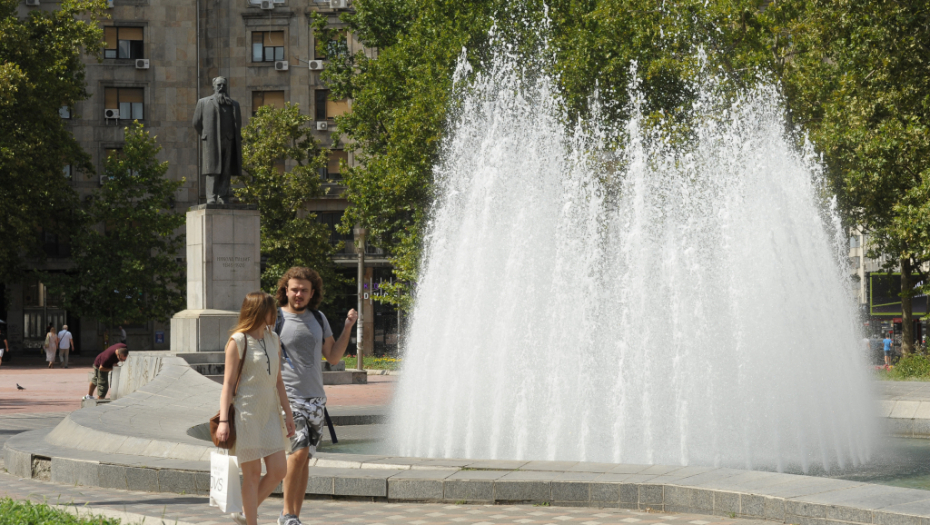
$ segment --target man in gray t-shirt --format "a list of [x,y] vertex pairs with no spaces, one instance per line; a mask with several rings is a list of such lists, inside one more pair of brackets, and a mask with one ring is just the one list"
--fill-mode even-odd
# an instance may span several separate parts
[[326,316],[317,310],[323,296],[322,280],[317,272],[303,267],[292,267],[279,280],[276,296],[282,315],[278,328],[286,362],[282,365],[282,376],[294,417],[296,432],[291,438],[287,472],[283,483],[284,509],[278,520],[278,525],[300,525],[299,515],[306,491],[309,472],[308,463],[321,439],[326,398],[323,386],[322,358],[333,364],[339,363],[344,355],[351,336],[351,330],[359,316],[354,309],[349,311],[339,340],[335,340]]

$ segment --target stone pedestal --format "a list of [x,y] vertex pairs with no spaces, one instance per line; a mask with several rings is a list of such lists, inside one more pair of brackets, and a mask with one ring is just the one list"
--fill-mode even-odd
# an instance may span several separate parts
[[171,321],[171,352],[176,353],[223,351],[230,329],[235,325],[242,302],[246,294],[260,289],[260,218],[257,210],[244,207],[217,205],[202,205],[190,208],[186,216],[187,282],[187,309],[174,315]]

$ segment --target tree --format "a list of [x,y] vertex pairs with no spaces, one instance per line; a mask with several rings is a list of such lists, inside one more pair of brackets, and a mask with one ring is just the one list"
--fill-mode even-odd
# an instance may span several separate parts
[[[760,9],[760,0],[684,0],[661,2],[646,0],[566,0],[509,2],[490,0],[463,3],[446,0],[356,0],[356,13],[341,16],[365,46],[379,48],[376,60],[361,53],[330,62],[323,74],[333,98],[353,98],[352,113],[337,119],[338,131],[345,134],[360,163],[343,174],[350,206],[343,221],[344,231],[358,223],[366,227],[376,243],[389,249],[399,283],[390,288],[385,300],[407,306],[410,300],[408,282],[415,281],[423,228],[432,194],[432,168],[436,162],[449,111],[454,108],[452,77],[464,47],[471,66],[478,71],[490,53],[488,31],[492,26],[530,56],[533,52],[555,53],[552,75],[558,79],[570,118],[584,118],[596,89],[615,103],[607,105],[613,118],[624,118],[631,62],[636,61],[648,112],[670,114],[693,98],[691,82],[703,66],[709,70],[724,69],[736,83],[757,79],[754,67],[773,61],[770,45],[773,24]],[[328,40],[325,18],[314,21],[314,31]],[[698,57],[698,48],[706,49],[706,66]],[[549,39],[549,49],[538,49],[543,36]],[[541,24],[545,12],[550,22]]]
[[930,51],[930,5],[920,0],[788,0],[780,9],[793,13],[793,18],[785,27],[796,47],[793,59],[787,63],[785,77],[792,103],[815,144],[823,151],[829,179],[848,224],[862,226],[870,236],[870,257],[890,256],[885,270],[901,269],[903,353],[913,352],[911,296],[930,288],[915,289],[917,279],[928,282],[923,266],[930,260],[930,69],[926,66]]
[[181,267],[176,259],[184,244],[179,230],[185,223],[184,215],[172,211],[175,193],[184,182],[164,179],[169,163],[155,160],[161,148],[137,120],[125,129],[124,149],[115,152],[106,159],[104,184],[91,198],[82,211],[84,224],[93,225],[76,234],[72,257],[76,271],[69,276],[51,275],[45,278],[54,290],[64,291],[67,307],[79,315],[93,317],[110,327],[124,323],[143,323],[151,320],[166,321],[171,315],[184,307],[186,282]]
[[[339,286],[343,280],[336,272],[331,258],[339,247],[330,244],[331,233],[327,225],[316,221],[316,215],[306,211],[307,200],[323,195],[320,182],[319,169],[327,165],[327,152],[311,134],[311,117],[300,113],[298,105],[288,103],[284,108],[260,107],[243,132],[243,154],[244,174],[240,179],[243,186],[235,191],[241,202],[257,205],[261,213],[261,254],[268,259],[261,278],[263,289],[273,293],[281,275],[291,266],[304,266],[316,269],[328,287]],[[295,165],[288,171],[284,168],[289,161]]]
[[5,203],[0,219],[0,282],[13,280],[20,276],[27,260],[39,260],[44,257],[38,235],[43,231],[68,237],[81,227],[74,210],[78,207],[78,199],[63,171],[69,164],[74,172],[94,173],[89,158],[66,127],[58,111],[88,97],[84,77],[83,53],[97,54],[102,46],[103,35],[98,23],[105,7],[104,0],[63,0],[55,11],[31,10],[27,17],[19,19],[17,10],[21,2],[14,0],[0,0],[0,202]]

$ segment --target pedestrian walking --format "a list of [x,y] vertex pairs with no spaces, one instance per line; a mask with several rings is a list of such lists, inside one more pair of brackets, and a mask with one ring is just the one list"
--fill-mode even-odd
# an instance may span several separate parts
[[54,324],[49,324],[48,327],[46,336],[43,347],[48,364],[47,368],[51,369],[54,368],[54,364],[58,347],[58,338]]
[[127,343],[127,336],[126,332],[122,326],[119,326],[118,328],[120,332],[120,343],[125,344]]
[[69,353],[74,350],[73,337],[70,331],[68,331],[68,325],[64,324],[62,330],[57,334],[58,342],[59,358],[63,365],[63,368],[67,369],[68,367]]
[[118,343],[111,346],[99,354],[95,359],[93,366],[94,370],[94,374],[89,387],[88,393],[83,399],[94,399],[93,393],[95,386],[97,390],[97,399],[101,399],[105,398],[109,389],[109,374],[117,364],[124,361],[128,358],[129,350],[125,344]]
[[4,354],[9,352],[9,347],[6,334],[0,329],[0,339],[2,339],[2,346],[0,346],[0,366],[2,366],[2,362]]
[[[294,420],[287,398],[281,372],[281,358],[280,339],[271,329],[276,319],[275,299],[265,292],[248,293],[242,304],[238,321],[225,348],[225,371],[220,403],[220,422],[215,437],[224,442],[229,436],[229,406],[234,406],[235,443],[229,454],[237,457],[242,473],[242,513],[233,513],[232,518],[241,525],[257,525],[257,508],[285,477],[287,466],[285,454],[287,439],[294,434]],[[240,363],[244,359],[238,382],[238,390],[233,401]],[[267,475],[261,476],[263,459]]]
[[893,342],[891,338],[891,334],[888,333],[883,341],[884,349],[884,358],[885,366],[891,366],[892,344]]
[[338,341],[334,340],[332,331],[326,317],[318,308],[323,298],[323,281],[316,271],[302,267],[292,267],[278,281],[276,296],[280,316],[274,330],[280,335],[285,362],[282,375],[296,425],[296,433],[291,437],[286,476],[283,483],[284,506],[278,525],[302,525],[299,518],[308,480],[308,461],[315,453],[322,436],[326,398],[323,386],[322,358],[333,364],[339,363],[344,355],[350,338],[351,329],[359,316],[354,309],[350,310]]

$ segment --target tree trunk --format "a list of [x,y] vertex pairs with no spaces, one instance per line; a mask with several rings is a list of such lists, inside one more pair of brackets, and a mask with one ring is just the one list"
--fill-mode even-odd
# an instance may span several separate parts
[[902,316],[902,355],[907,356],[913,354],[914,343],[913,324],[912,301],[912,294],[913,286],[911,278],[912,269],[910,258],[906,257],[901,259],[901,294]]

